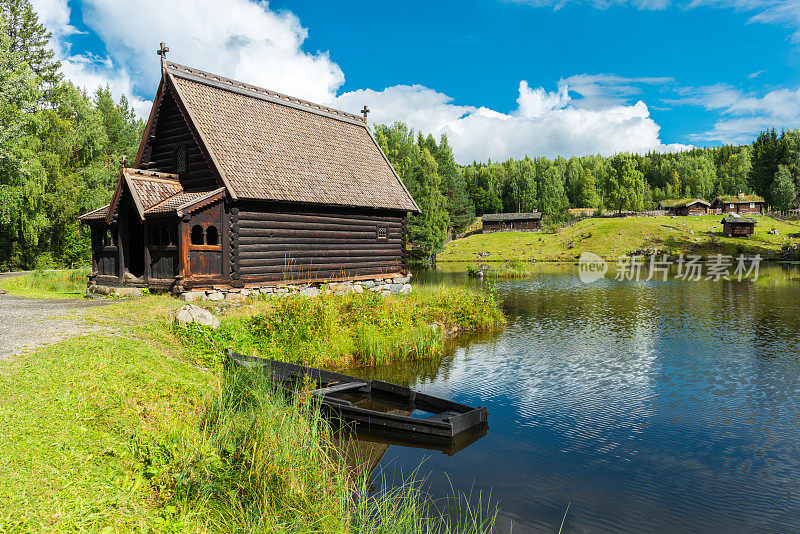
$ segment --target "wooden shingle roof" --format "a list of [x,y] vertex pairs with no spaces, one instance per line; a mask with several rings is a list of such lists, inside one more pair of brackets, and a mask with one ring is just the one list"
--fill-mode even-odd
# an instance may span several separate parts
[[224,184],[233,198],[390,209],[418,212],[419,208],[375,141],[362,117],[305,101],[166,61],[164,75],[197,132]]

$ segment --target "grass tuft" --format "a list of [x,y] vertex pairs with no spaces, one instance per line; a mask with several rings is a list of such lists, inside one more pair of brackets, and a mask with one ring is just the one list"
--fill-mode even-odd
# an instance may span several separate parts
[[178,335],[206,366],[219,366],[222,362],[222,349],[228,348],[242,353],[318,367],[372,365],[405,359],[421,359],[434,357],[442,354],[446,339],[458,332],[495,332],[506,323],[494,296],[465,289],[418,285],[412,294],[384,296],[372,292],[350,295],[322,295],[318,297],[275,297],[253,301],[251,306],[223,316],[219,329],[195,326],[176,328]]
[[45,271],[37,271],[24,275],[8,278],[0,281],[0,288],[7,290],[12,295],[29,298],[46,298],[50,299],[61,298],[73,298],[81,296],[86,292],[87,280],[90,271],[89,267],[67,270]]

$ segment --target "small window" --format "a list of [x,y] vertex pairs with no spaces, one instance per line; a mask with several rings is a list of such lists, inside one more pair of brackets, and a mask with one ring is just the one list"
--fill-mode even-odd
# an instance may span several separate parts
[[105,246],[113,246],[113,241],[112,232],[111,228],[106,228],[102,236],[102,245]]
[[729,208],[732,209],[734,208],[734,204],[732,202],[730,205],[729,203]]
[[187,148],[185,144],[180,144],[176,146],[175,155],[175,160],[176,172],[179,174],[185,173],[188,169],[188,159]]
[[204,239],[203,228],[199,225],[194,225],[191,231],[191,245],[204,245]]
[[750,207],[751,209],[755,208],[755,203],[750,203]]
[[209,226],[206,231],[206,245],[218,245],[219,241],[217,228],[214,226]]
[[387,229],[385,228],[378,228],[377,233],[378,240],[379,239],[386,239],[387,237]]

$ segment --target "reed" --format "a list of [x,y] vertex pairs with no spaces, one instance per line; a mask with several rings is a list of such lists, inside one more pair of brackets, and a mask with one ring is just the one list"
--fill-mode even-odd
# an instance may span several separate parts
[[200,530],[258,532],[382,532],[437,533],[486,532],[492,529],[496,512],[481,503],[475,509],[462,497],[448,500],[442,508],[427,496],[419,483],[410,479],[398,487],[370,494],[369,473],[350,463],[335,449],[332,430],[315,405],[299,392],[288,400],[255,370],[231,368],[223,375],[198,420],[189,420],[172,434],[172,442],[154,442],[142,438],[138,451],[140,462],[153,467],[151,484],[166,515],[161,517],[173,527],[193,531]]

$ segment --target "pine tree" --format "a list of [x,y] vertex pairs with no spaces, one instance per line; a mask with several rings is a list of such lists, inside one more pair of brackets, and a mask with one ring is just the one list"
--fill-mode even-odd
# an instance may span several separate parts
[[753,144],[752,153],[751,171],[749,177],[749,184],[755,193],[765,198],[769,204],[771,204],[770,191],[771,185],[778,169],[778,165],[783,161],[783,146],[774,129],[770,131],[761,133]]
[[5,19],[4,32],[8,38],[8,50],[22,61],[26,62],[40,83],[44,85],[45,92],[52,91],[61,80],[60,67],[60,62],[56,60],[54,51],[48,47],[52,35],[40,21],[29,0],[0,0],[0,15]]
[[456,163],[446,135],[442,134],[438,147],[434,144],[434,150],[433,154],[438,164],[438,173],[441,178],[441,189],[447,200],[447,208],[452,228],[459,230],[467,226],[473,222],[475,215],[475,208],[467,192],[467,185],[461,170]]

